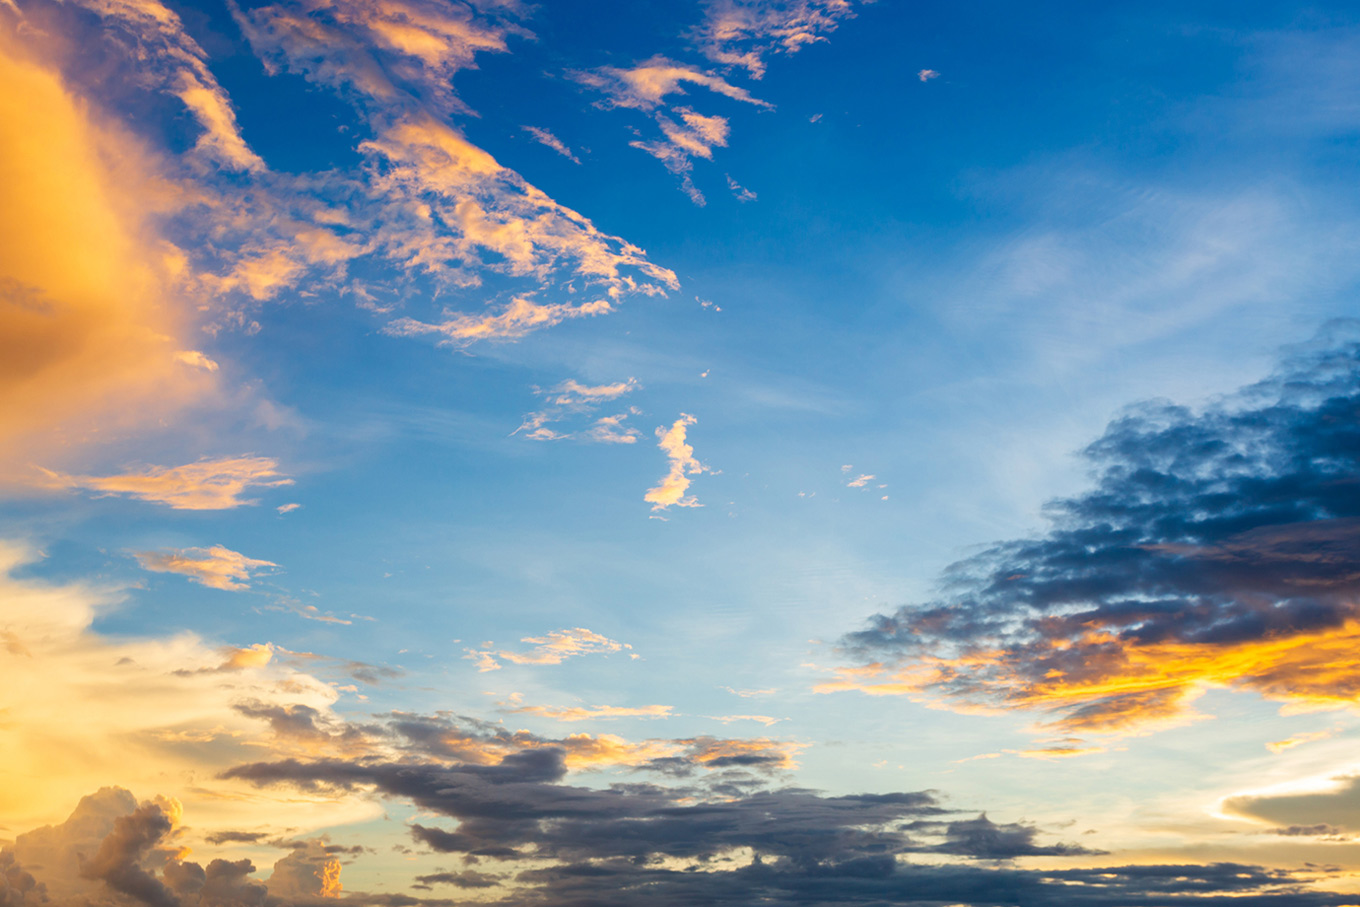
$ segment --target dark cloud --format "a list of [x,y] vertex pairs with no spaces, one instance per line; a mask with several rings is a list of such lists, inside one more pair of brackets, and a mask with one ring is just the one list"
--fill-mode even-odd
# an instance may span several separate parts
[[1298,835],[1331,835],[1360,832],[1360,775],[1344,775],[1333,778],[1333,783],[1325,789],[1285,793],[1242,794],[1226,798],[1220,805],[1220,810],[1227,814],[1277,825],[1274,833]]
[[[587,788],[570,782],[565,749],[490,726],[465,726],[448,716],[399,716],[407,751],[401,759],[285,759],[238,766],[226,774],[233,778],[315,790],[360,790],[413,803],[422,813],[448,817],[448,825],[421,820],[410,828],[419,845],[496,871],[439,871],[414,878],[412,890],[430,890],[437,884],[492,894],[505,888],[502,907],[675,906],[694,904],[883,905],[894,904],[1055,907],[1171,907],[1185,904],[1245,907],[1337,907],[1345,898],[1308,888],[1309,876],[1233,864],[1201,866],[1110,866],[1091,869],[1028,869],[1016,865],[1026,857],[1098,856],[1101,852],[1045,839],[1041,829],[1025,823],[996,823],[985,814],[961,817],[930,791],[834,796],[799,788],[770,789],[719,780],[722,793],[702,781],[638,782]],[[488,749],[468,743],[477,737],[518,743],[495,762],[486,762]],[[377,903],[415,907],[415,897],[388,896]],[[448,755],[456,752],[476,758],[476,763]]]
[[1360,669],[1352,655],[1360,632],[1360,325],[1340,322],[1288,358],[1275,376],[1200,411],[1159,401],[1131,408],[1083,453],[1098,478],[1092,491],[1048,505],[1053,528],[1040,538],[999,543],[948,569],[939,599],[878,616],[843,640],[844,650],[861,663],[823,690],[881,685],[965,702],[1053,710],[1056,732],[1119,730],[1182,714],[1188,697],[1203,684],[1245,687],[1270,697],[1341,705],[1360,695]]

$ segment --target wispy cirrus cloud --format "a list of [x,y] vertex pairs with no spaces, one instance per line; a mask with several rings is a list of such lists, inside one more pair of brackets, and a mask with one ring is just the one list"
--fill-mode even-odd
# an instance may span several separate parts
[[149,466],[139,471],[107,476],[65,475],[42,469],[48,486],[88,490],[103,495],[123,495],[184,510],[219,510],[254,504],[258,501],[241,497],[251,489],[293,485],[293,480],[278,472],[278,462],[274,458],[247,455],[202,460],[176,467]]
[[542,128],[530,126],[522,126],[521,129],[526,132],[537,142],[553,150],[577,164],[582,163],[579,159],[564,142],[551,132]]
[[1348,654],[1360,641],[1360,499],[1354,492],[1360,467],[1356,414],[1360,412],[1360,327],[1337,323],[1312,344],[1292,353],[1275,376],[1198,412],[1165,402],[1133,407],[1084,452],[1100,476],[1094,490],[1049,505],[1054,528],[1040,538],[1003,542],[948,570],[944,598],[873,618],[867,628],[843,638],[844,650],[862,661],[819,689],[909,695],[960,707],[1021,708],[1053,715],[1047,727],[1065,734],[1128,733],[1195,719],[1188,706],[1206,687],[1252,690],[1294,711],[1346,707],[1360,691],[1360,675]]
[[672,706],[662,705],[653,705],[634,707],[606,706],[576,706],[560,707],[536,705],[531,705],[509,709],[510,714],[527,714],[559,721],[573,722],[589,720],[626,718],[670,718],[674,710]]
[[631,651],[633,647],[629,644],[616,641],[589,629],[577,627],[552,631],[540,637],[525,637],[520,641],[534,646],[527,651],[495,650],[489,643],[478,649],[469,649],[466,657],[477,662],[479,671],[499,670],[501,666],[497,658],[519,665],[557,665],[568,658],[596,654],[627,653],[632,660],[640,657]]
[[657,56],[629,68],[607,67],[572,74],[579,83],[604,94],[603,106],[633,109],[648,113],[660,129],[664,138],[655,140],[637,140],[629,143],[661,161],[669,171],[681,178],[682,188],[696,204],[705,205],[705,198],[692,181],[693,158],[712,159],[713,148],[726,146],[729,132],[728,119],[722,116],[703,114],[689,106],[668,104],[665,99],[671,95],[686,95],[684,85],[697,86],[736,101],[766,108],[772,106],[752,96],[746,89],[733,85],[717,74]]
[[673,506],[686,507],[697,507],[702,506],[694,496],[687,494],[693,476],[710,470],[695,458],[693,448],[687,441],[687,428],[698,421],[693,415],[682,414],[669,429],[660,427],[655,431],[659,439],[658,446],[666,455],[670,463],[669,473],[663,477],[658,485],[648,490],[644,496],[645,501],[652,504],[652,512],[668,509]]
[[263,568],[279,566],[272,562],[251,558],[220,545],[207,548],[195,548],[134,552],[135,557],[144,570],[182,575],[201,585],[225,591],[241,591],[249,588],[248,582]]
[[637,407],[630,407],[624,412],[598,417],[587,427],[571,431],[562,431],[554,426],[571,417],[595,413],[600,405],[617,399],[639,388],[637,380],[631,377],[625,381],[591,386],[570,379],[554,387],[546,389],[534,388],[535,393],[547,400],[550,405],[544,409],[528,413],[521,424],[512,434],[522,433],[530,440],[546,441],[571,439],[607,443],[634,444],[639,434],[638,430],[623,424],[629,416],[641,414]]
[[711,0],[705,4],[705,18],[690,34],[697,47],[712,62],[746,69],[752,78],[759,79],[766,73],[766,56],[779,53],[793,54],[812,44],[822,41],[846,19],[854,15],[852,3],[847,0]]

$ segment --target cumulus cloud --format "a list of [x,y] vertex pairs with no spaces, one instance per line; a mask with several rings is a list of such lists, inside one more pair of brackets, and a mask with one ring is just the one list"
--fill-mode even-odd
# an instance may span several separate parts
[[154,219],[167,196],[155,155],[133,136],[102,118],[71,91],[53,67],[29,54],[40,41],[28,40],[23,50],[7,19],[0,21],[0,169],[8,175],[0,183],[0,205],[6,212],[0,232],[0,418],[0,481],[26,480],[31,460],[66,454],[98,432],[149,426],[215,394],[211,370],[187,367],[180,352],[188,348],[195,313],[177,297],[182,253],[160,234]]
[[1206,688],[1215,686],[1254,691],[1291,709],[1338,708],[1353,704],[1360,682],[1352,654],[1360,638],[1360,499],[1355,492],[1360,448],[1360,325],[1336,324],[1313,343],[1291,353],[1275,376],[1199,411],[1159,401],[1130,408],[1084,453],[1099,475],[1093,490],[1049,505],[1053,528],[1039,538],[998,543],[947,571],[943,598],[878,616],[843,640],[844,650],[861,661],[821,688],[910,695],[967,708],[1023,708],[1051,714],[1050,729],[1063,733],[1131,732],[1192,719],[1188,704]]
[[48,484],[55,487],[78,488],[109,495],[125,495],[147,501],[166,504],[174,509],[189,510],[228,509],[258,502],[240,497],[249,489],[292,485],[294,481],[278,471],[278,462],[271,457],[238,456],[202,460],[176,467],[149,466],[139,471],[107,476],[66,475],[42,469]]
[[240,787],[210,780],[212,774],[246,758],[257,758],[269,730],[235,708],[240,701],[313,708],[324,720],[341,694],[268,644],[219,646],[185,632],[107,639],[90,628],[98,616],[116,608],[123,596],[119,590],[76,583],[52,584],[14,578],[15,572],[38,557],[30,548],[0,542],[0,627],[6,632],[0,654],[0,770],[11,782],[0,786],[0,813],[12,830],[57,821],[83,793],[115,782],[179,798],[207,825],[253,828],[274,822],[279,826],[309,827],[371,815],[372,807],[361,802],[306,797],[283,803]]
[[692,481],[690,476],[709,471],[707,467],[695,458],[692,446],[687,443],[687,428],[698,421],[693,415],[682,414],[669,429],[659,428],[655,431],[659,439],[658,446],[667,456],[670,462],[669,472],[663,477],[658,485],[648,490],[643,499],[652,504],[652,511],[665,510],[672,506],[687,507],[702,507],[695,497],[685,495]]
[[18,891],[21,897],[0,901],[10,907],[46,904],[142,905],[146,907],[256,907],[285,903],[301,905],[341,896],[340,862],[323,839],[287,842],[291,851],[275,863],[267,882],[252,878],[257,869],[250,860],[213,859],[205,865],[188,859],[190,850],[183,846],[182,807],[177,800],[161,797],[139,803],[129,790],[107,786],[81,799],[66,821],[25,832],[0,853],[0,867],[8,867],[8,876],[19,881],[8,889],[0,886],[0,895]]
[[278,567],[275,563],[263,560],[253,559],[220,545],[207,548],[171,549],[133,553],[142,568],[150,571],[182,575],[199,584],[224,591],[241,591],[249,588],[248,581],[263,567]]

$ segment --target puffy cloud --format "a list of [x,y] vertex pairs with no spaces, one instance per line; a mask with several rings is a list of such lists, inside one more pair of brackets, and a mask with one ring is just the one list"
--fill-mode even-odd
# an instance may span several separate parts
[[707,467],[695,458],[692,446],[687,443],[687,428],[698,421],[693,415],[682,414],[669,429],[657,428],[658,447],[664,451],[670,461],[669,473],[662,478],[659,484],[646,492],[644,500],[653,504],[652,511],[665,510],[672,506],[689,507],[702,506],[694,496],[685,496],[691,482],[690,476],[708,471]]
[[[218,647],[182,631],[156,636],[105,639],[90,628],[97,616],[115,607],[123,596],[118,589],[14,579],[13,573],[37,555],[25,547],[0,543],[0,624],[7,642],[0,657],[0,770],[10,782],[0,786],[0,813],[12,829],[54,822],[53,809],[67,809],[82,793],[116,782],[178,798],[209,827],[308,827],[370,815],[373,807],[360,801],[304,797],[284,803],[244,787],[211,780],[213,774],[245,758],[259,758],[260,747],[269,741],[267,726],[236,708],[241,701],[315,709],[323,723],[340,693],[314,675],[301,672],[274,647],[263,645]],[[306,751],[280,741],[279,752]]]
[[825,35],[835,30],[842,20],[853,15],[852,4],[847,0],[710,0],[706,6],[704,21],[691,33],[698,47],[709,59],[727,66],[739,66],[747,69],[753,78],[761,78],[765,72],[764,57],[771,53],[795,53],[811,43],[826,40]]
[[240,456],[211,459],[207,458],[177,467],[150,466],[140,471],[108,476],[65,475],[43,469],[48,484],[55,487],[81,488],[109,495],[125,495],[148,501],[167,504],[174,509],[191,510],[229,509],[258,502],[240,497],[250,488],[265,488],[289,485],[294,481],[279,473],[277,461],[269,457]]
[[0,21],[0,172],[0,206],[7,212],[0,226],[0,446],[0,481],[30,480],[29,462],[73,451],[90,438],[152,424],[215,394],[212,374],[183,360],[194,315],[180,295],[181,253],[158,233],[153,217],[166,204],[167,188],[158,177],[159,163],[136,139],[105,121],[77,98],[52,68],[20,51],[7,21]]
[[1360,640],[1360,458],[1360,346],[1354,325],[1339,324],[1286,360],[1279,374],[1198,412],[1163,402],[1133,407],[1084,452],[1100,476],[1093,490],[1049,505],[1054,527],[1040,538],[1000,543],[948,570],[943,599],[875,617],[867,628],[843,639],[845,650],[862,660],[820,689],[905,694],[966,708],[1024,708],[1056,714],[1049,727],[1065,733],[1130,732],[1192,719],[1187,704],[1210,686],[1252,690],[1293,710],[1350,706],[1360,690],[1360,675],[1351,656]]
[[292,853],[275,863],[268,885],[270,893],[274,896],[296,898],[339,898],[343,889],[340,880],[342,864],[323,840],[314,839],[296,844]]
[[187,859],[190,850],[182,845],[181,806],[177,801],[161,797],[139,803],[126,788],[107,787],[82,798],[67,820],[19,834],[12,846],[0,852],[0,867],[6,868],[10,888],[0,887],[0,894],[18,893],[23,897],[0,900],[7,907],[43,904],[98,904],[113,907],[261,907],[278,904],[301,904],[339,896],[341,863],[333,853],[339,849],[321,839],[287,842],[292,851],[276,862],[267,883],[250,877],[257,871],[250,859],[213,859],[205,866]]
[[248,589],[247,581],[253,577],[258,568],[279,566],[272,562],[250,558],[218,544],[210,548],[174,549],[134,553],[143,569],[155,572],[173,573],[189,577],[193,581],[205,586],[226,591],[238,591]]

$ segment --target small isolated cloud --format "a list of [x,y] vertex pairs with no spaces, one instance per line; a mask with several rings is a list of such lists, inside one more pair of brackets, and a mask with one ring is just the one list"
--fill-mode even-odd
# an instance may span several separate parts
[[249,588],[247,583],[260,568],[277,567],[273,562],[253,559],[220,545],[209,548],[170,549],[133,553],[142,568],[154,572],[179,574],[187,577],[192,581],[208,587],[226,591],[241,591]]
[[750,721],[760,723],[768,727],[783,720],[769,716],[757,715],[737,714],[739,715],[713,716],[708,716],[724,724],[740,721]]
[[666,718],[672,715],[673,707],[666,705],[649,705],[637,707],[598,706],[586,707],[525,706],[509,710],[513,714],[528,714],[560,721],[570,722],[599,719],[638,718]]
[[218,371],[220,365],[201,352],[196,350],[177,351],[173,358],[177,361],[186,365],[212,372]]
[[287,503],[276,508],[276,511],[281,515],[290,513],[301,508],[302,505],[298,503]]
[[179,510],[206,510],[229,509],[258,502],[240,497],[250,488],[268,488],[293,484],[293,480],[282,475],[278,470],[277,461],[270,457],[241,456],[202,460],[177,467],[150,466],[140,471],[108,476],[67,475],[41,469],[48,486],[85,489],[103,495],[124,495],[146,501],[165,504]]
[[695,458],[692,446],[687,443],[687,427],[698,422],[694,416],[682,413],[669,429],[660,427],[655,431],[659,439],[658,447],[665,452],[670,462],[669,472],[661,480],[659,484],[646,492],[644,500],[652,504],[652,511],[665,510],[672,506],[687,507],[703,506],[692,496],[685,496],[691,483],[690,476],[709,471],[707,467]]
[[527,651],[494,650],[489,642],[479,648],[466,650],[465,658],[475,661],[479,671],[484,672],[501,669],[501,664],[495,659],[500,658],[515,664],[552,665],[560,664],[566,658],[595,654],[606,654],[628,651],[632,659],[638,657],[631,653],[632,645],[619,642],[585,628],[580,627],[552,631],[540,637],[525,637],[520,642],[528,643],[535,647]]
[[640,431],[623,424],[630,415],[638,415],[641,411],[632,406],[620,413],[598,417],[589,426],[572,431],[560,431],[554,426],[574,416],[592,414],[603,403],[615,400],[639,387],[635,379],[630,377],[624,381],[592,386],[570,379],[548,390],[534,388],[535,393],[546,398],[550,405],[543,409],[526,414],[522,423],[511,435],[522,433],[531,440],[548,441],[573,439],[603,443],[635,443]]
[[871,481],[877,477],[872,474],[861,474],[860,476],[846,483],[846,487],[855,488],[864,488]]
[[750,201],[756,200],[757,196],[754,192],[747,189],[739,184],[728,174],[726,178],[728,186],[738,201],[744,203]]
[[924,83],[937,78],[941,75],[939,72],[932,69],[922,69],[917,74],[919,81]]
[[750,689],[737,689],[727,686],[721,687],[728,692],[743,698],[754,698],[772,695],[778,692],[778,688]]
[[1294,735],[1281,740],[1268,742],[1264,745],[1271,753],[1279,753],[1303,744],[1329,738],[1334,734],[1335,730],[1324,730],[1316,732]]
[[548,130],[530,126],[522,126],[522,130],[530,134],[535,141],[553,150],[577,164],[581,163],[574,153],[561,140]]

